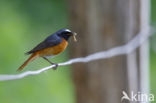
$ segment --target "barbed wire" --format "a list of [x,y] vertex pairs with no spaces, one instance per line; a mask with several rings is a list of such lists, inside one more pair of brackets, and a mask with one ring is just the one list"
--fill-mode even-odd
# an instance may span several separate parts
[[[137,49],[135,48],[137,48],[144,43],[145,39],[146,41],[152,33],[151,33],[149,28],[147,28],[141,31],[131,40],[126,44],[122,46],[118,46],[105,51],[103,51],[91,54],[85,57],[82,57],[71,59],[65,62],[57,64],[59,65],[57,66],[64,66],[69,65],[75,63],[84,63],[97,60],[102,59],[110,58],[114,56],[122,55],[131,53],[133,51]],[[9,74],[11,75],[7,74],[1,74],[0,77],[0,81],[4,81],[11,80],[21,79],[27,76],[33,75],[37,75],[43,72],[55,67],[55,65],[52,65],[38,70],[32,71],[28,71],[18,74],[13,74],[15,75]]]

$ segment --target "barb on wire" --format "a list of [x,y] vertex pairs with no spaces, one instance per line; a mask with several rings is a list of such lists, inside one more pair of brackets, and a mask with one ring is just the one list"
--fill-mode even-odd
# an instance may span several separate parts
[[[63,63],[59,63],[58,66],[62,66],[69,65],[74,63],[78,63],[82,62],[84,63],[100,59],[104,59],[113,57],[114,56],[128,54],[130,53],[140,46],[144,41],[148,39],[148,37],[153,33],[150,33],[150,29],[148,28],[146,29],[145,29],[140,32],[131,40],[126,44],[122,46],[120,46],[104,51],[99,52],[92,54],[89,55],[85,57],[83,57],[71,59],[68,61]],[[21,79],[27,76],[40,74],[41,73],[50,69],[54,67],[54,65],[52,65],[35,71],[27,71],[20,74],[8,75],[10,74],[1,74],[0,77],[0,81],[13,80],[17,79]]]

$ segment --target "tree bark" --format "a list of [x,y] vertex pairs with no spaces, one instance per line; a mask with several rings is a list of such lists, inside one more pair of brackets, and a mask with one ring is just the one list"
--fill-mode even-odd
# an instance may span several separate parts
[[[122,45],[126,43],[134,37],[140,30],[142,25],[141,10],[141,2],[148,2],[148,0],[69,0],[70,20],[72,29],[78,33],[78,43],[73,45],[75,46],[71,48],[72,53],[72,57],[86,56],[89,54],[115,47],[116,46]],[[144,49],[139,49],[128,55],[118,56],[103,60],[100,60],[84,64],[81,63],[73,65],[73,77],[76,89],[77,103],[121,103],[122,91],[126,91],[129,95],[131,91],[138,92],[141,90],[140,82],[142,77],[141,74],[141,64],[140,60],[148,61],[148,53],[149,52],[144,52],[144,55],[147,55],[146,58],[142,57],[139,53],[143,50],[148,51],[147,45]],[[146,18],[146,26],[149,22],[148,18]],[[148,66],[143,69],[148,72]],[[148,10],[148,4],[144,5]],[[148,75],[145,76],[148,82]]]

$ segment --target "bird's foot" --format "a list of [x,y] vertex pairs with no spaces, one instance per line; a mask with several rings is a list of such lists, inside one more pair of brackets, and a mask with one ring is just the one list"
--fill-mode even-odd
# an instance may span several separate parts
[[56,63],[51,64],[56,66],[52,68],[54,69],[52,70],[56,70],[58,66],[58,64]]

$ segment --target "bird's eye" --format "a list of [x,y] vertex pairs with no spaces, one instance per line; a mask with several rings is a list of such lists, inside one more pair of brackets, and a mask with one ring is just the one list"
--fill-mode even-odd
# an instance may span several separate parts
[[64,34],[69,35],[71,35],[71,32],[64,32]]
[[66,33],[67,35],[71,35],[71,33]]

